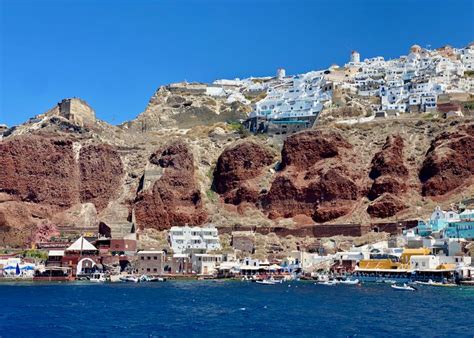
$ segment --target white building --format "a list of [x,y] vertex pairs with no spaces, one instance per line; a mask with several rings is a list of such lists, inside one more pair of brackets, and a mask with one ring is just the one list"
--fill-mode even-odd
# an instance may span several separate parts
[[213,250],[217,250],[221,248],[217,230],[212,224],[205,227],[194,227],[184,226],[180,227],[176,226],[172,227],[169,232],[169,241],[174,253],[178,253],[205,252]]
[[193,272],[202,275],[211,275],[216,272],[219,266],[223,260],[223,255],[217,254],[192,254],[191,256],[192,268]]

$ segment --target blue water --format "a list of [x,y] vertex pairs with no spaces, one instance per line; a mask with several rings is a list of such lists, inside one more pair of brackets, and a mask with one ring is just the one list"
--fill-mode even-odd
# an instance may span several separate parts
[[341,286],[327,287],[305,282],[269,286],[252,283],[222,281],[174,281],[163,283],[135,284],[109,284],[99,285],[75,283],[45,284],[0,284],[0,337],[100,336],[105,337],[167,337],[186,336],[190,337],[291,336],[319,336],[344,337],[349,336],[404,337],[408,336],[421,337],[445,336],[470,337],[474,336],[474,288],[448,288],[420,287],[418,292],[393,291],[388,285]]

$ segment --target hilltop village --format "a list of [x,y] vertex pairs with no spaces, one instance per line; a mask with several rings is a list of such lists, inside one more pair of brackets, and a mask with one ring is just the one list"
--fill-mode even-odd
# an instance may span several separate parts
[[211,84],[182,82],[159,87],[137,119],[114,126],[98,119],[95,111],[84,99],[68,98],[22,124],[14,127],[0,126],[0,277],[10,279],[146,282],[177,278],[234,278],[273,284],[275,280],[310,279],[323,283],[392,281],[449,285],[473,283],[474,203],[474,44],[465,47],[428,49],[413,45],[406,56],[388,60],[380,56],[362,60],[359,52],[353,51],[344,65],[297,75],[287,75],[285,69],[278,69],[275,76],[215,81]]

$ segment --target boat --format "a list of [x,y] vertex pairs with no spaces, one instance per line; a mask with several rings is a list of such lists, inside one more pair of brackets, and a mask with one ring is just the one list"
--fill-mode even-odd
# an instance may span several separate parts
[[392,289],[402,291],[416,291],[417,289],[413,287],[406,284],[404,284],[401,286],[394,284],[392,284],[391,287]]
[[163,282],[166,280],[163,278],[159,277],[155,277],[146,275],[142,275],[139,279],[139,282]]
[[434,282],[433,280],[429,279],[428,282],[416,281],[415,283],[419,285],[435,286],[442,287],[455,287],[458,285],[451,283]]
[[326,281],[321,281],[314,284],[321,285],[330,286],[334,286],[339,283],[338,282],[334,280],[330,280]]
[[359,279],[354,279],[356,280],[342,280],[338,282],[339,284],[348,285],[356,285],[360,283]]
[[121,280],[119,281],[126,282],[130,282],[137,283],[141,280],[137,277],[133,276],[129,275],[130,276],[123,276],[119,278]]
[[267,279],[263,279],[265,280],[258,280],[255,282],[259,284],[270,285],[275,285],[276,283],[277,282]]
[[106,282],[107,280],[107,279],[104,273],[93,273],[90,278],[89,281],[99,283]]

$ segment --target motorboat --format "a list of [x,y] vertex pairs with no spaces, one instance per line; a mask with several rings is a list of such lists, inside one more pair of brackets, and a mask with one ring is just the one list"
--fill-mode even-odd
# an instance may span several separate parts
[[429,279],[428,282],[416,281],[415,283],[419,285],[435,286],[442,287],[455,287],[458,285],[451,283],[434,282],[433,280]]
[[356,280],[342,280],[338,282],[339,284],[348,285],[356,285],[360,283],[359,279],[354,279]]
[[120,281],[124,282],[128,282],[137,283],[140,281],[140,278],[135,276],[130,275],[119,277]]
[[163,282],[166,280],[163,278],[159,277],[155,277],[146,275],[142,275],[139,279],[140,282]]
[[92,282],[100,283],[108,281],[107,280],[106,275],[103,273],[93,273],[90,278],[89,281]]
[[339,283],[338,282],[334,280],[330,280],[326,281],[321,281],[314,284],[321,285],[330,286],[334,286]]
[[401,286],[394,284],[392,284],[391,287],[392,289],[402,291],[416,291],[417,289],[413,287],[406,284],[404,284]]
[[263,279],[265,280],[258,280],[255,282],[259,284],[270,285],[275,285],[276,283],[277,282],[267,279]]

